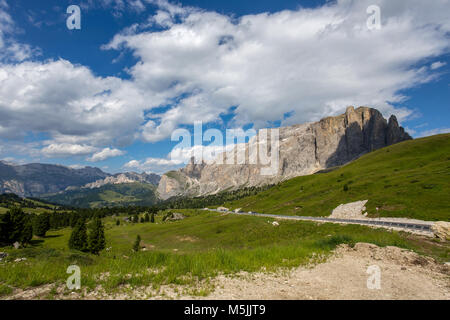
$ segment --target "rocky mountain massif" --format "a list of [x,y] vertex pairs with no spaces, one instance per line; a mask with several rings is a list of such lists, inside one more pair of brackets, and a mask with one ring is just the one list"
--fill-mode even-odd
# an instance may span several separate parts
[[132,172],[111,175],[97,168],[87,167],[80,169],[72,169],[64,166],[47,164],[36,164],[16,165],[0,161],[0,194],[7,193],[13,193],[23,197],[39,197],[46,194],[54,194],[66,191],[71,191],[79,189],[93,189],[102,187],[106,185],[133,183],[139,182],[145,184],[158,185],[160,179],[160,175],[144,173],[140,174]]
[[158,185],[160,180],[160,176],[156,174],[151,173],[151,174],[144,173],[140,174],[133,172],[128,172],[124,173],[119,173],[91,183],[86,184],[83,188],[88,188],[90,189],[99,188],[106,185],[113,184],[118,184],[133,183],[137,182],[142,183],[154,185]]
[[[275,183],[298,176],[312,174],[325,169],[345,164],[368,152],[406,140],[412,139],[398,123],[396,117],[392,115],[388,122],[377,109],[366,107],[348,107],[345,113],[338,116],[325,118],[317,122],[284,127],[279,129],[279,166],[278,174],[271,176],[260,175],[263,166],[256,164],[209,164],[203,163],[199,164],[191,163],[184,168],[177,171],[168,172],[161,177],[157,191],[160,198],[165,199],[175,196],[193,196],[210,194],[231,189]],[[250,151],[258,141],[255,136],[245,145],[247,160]],[[234,149],[225,155],[225,159],[234,157]]]
[[23,197],[36,197],[48,193],[56,193],[62,191],[71,186],[79,187],[91,182],[108,177],[110,175],[97,168],[89,167],[81,169],[73,169],[63,166],[47,164],[29,164],[21,165],[9,164],[5,162],[0,162],[0,194],[5,193],[13,193]]

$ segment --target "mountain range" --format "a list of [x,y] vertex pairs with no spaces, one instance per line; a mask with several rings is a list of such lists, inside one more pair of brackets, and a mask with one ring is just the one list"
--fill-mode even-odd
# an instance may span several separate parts
[[[319,120],[321,121],[279,128],[279,153],[278,174],[271,176],[261,175],[262,166],[258,164],[226,164],[190,163],[184,168],[161,175],[130,172],[114,174],[108,174],[97,168],[89,167],[74,169],[59,165],[39,164],[16,165],[0,161],[0,193],[14,193],[23,197],[38,197],[63,204],[83,206],[134,205],[150,205],[159,200],[165,200],[175,196],[197,196],[217,193],[222,191],[276,183],[295,177],[311,174],[348,163],[369,152],[403,141],[412,139],[399,124],[394,115],[387,121],[378,110],[367,107],[348,107],[344,114]],[[244,145],[246,156],[260,144],[256,136]],[[225,153],[225,159],[234,157],[234,149]]]
[[[348,107],[345,113],[334,117],[328,117],[316,122],[284,127],[279,129],[279,149],[278,174],[273,176],[261,175],[262,164],[238,164],[230,165],[201,163],[197,164],[192,162],[185,167],[177,171],[172,171],[163,175],[157,189],[159,197],[165,199],[175,196],[195,196],[211,194],[226,190],[276,183],[295,177],[312,174],[322,170],[342,165],[354,160],[367,153],[399,142],[412,139],[399,124],[395,116],[391,116],[387,121],[378,110],[367,107]],[[248,158],[251,150],[257,150],[254,145],[259,143],[257,137],[253,137],[244,147]],[[224,162],[229,158],[234,158],[235,154],[234,149],[226,153]]]

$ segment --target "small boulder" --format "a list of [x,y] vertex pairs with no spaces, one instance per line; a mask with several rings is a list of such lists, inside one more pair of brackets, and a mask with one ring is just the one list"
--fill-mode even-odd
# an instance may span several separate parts
[[20,243],[16,241],[15,243],[14,241],[13,247],[16,249],[20,249],[22,247]]
[[279,223],[276,221],[275,221],[271,224],[274,226],[279,226]]
[[177,221],[185,219],[185,216],[183,214],[174,212],[176,213],[169,213],[165,216],[163,217],[163,221]]
[[6,252],[0,252],[0,259],[6,258],[8,255]]
[[443,240],[450,240],[450,222],[440,221],[438,221],[433,224],[431,228],[435,236]]

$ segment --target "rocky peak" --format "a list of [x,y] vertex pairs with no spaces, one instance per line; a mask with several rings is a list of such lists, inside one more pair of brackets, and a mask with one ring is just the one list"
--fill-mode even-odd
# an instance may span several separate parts
[[[320,170],[344,164],[355,159],[368,152],[412,138],[399,126],[395,116],[391,117],[388,122],[377,109],[366,107],[360,107],[356,109],[350,105],[344,114],[332,117],[328,117],[316,122],[280,128],[279,170],[276,176],[268,177],[260,174],[261,165],[239,165],[199,164],[190,163],[183,169],[163,175],[158,190],[159,196],[164,199],[176,195],[202,195],[214,193],[227,189],[234,189],[245,186],[255,186],[278,182],[298,176],[311,174]],[[257,143],[253,138],[249,143]],[[247,153],[249,149],[246,143]]]

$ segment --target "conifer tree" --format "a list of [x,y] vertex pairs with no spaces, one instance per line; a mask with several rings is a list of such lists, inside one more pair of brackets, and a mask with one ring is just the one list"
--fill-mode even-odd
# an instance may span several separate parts
[[88,250],[92,253],[97,254],[106,247],[106,242],[104,232],[104,228],[100,218],[99,219],[98,217],[94,219],[89,235],[89,243]]
[[69,248],[82,251],[86,251],[88,248],[88,241],[86,228],[86,224],[84,220],[85,219],[79,219],[72,232],[69,241]]
[[138,252],[140,248],[140,245],[141,239],[140,235],[137,235],[135,242],[133,246],[133,250],[136,252]]
[[120,226],[120,221],[118,218],[116,221],[116,226]]
[[50,217],[48,214],[44,213],[43,214],[37,215],[33,220],[33,232],[36,236],[43,237],[44,237],[46,233],[50,228]]
[[148,213],[149,212],[146,212],[144,217],[144,221],[147,222],[151,221],[150,220],[150,217]]
[[155,221],[155,213],[152,213],[151,216],[151,223],[154,223]]
[[0,230],[0,242],[7,244],[12,244],[16,242],[23,244],[30,243],[32,236],[32,229],[31,225],[30,216],[24,213],[22,209],[17,207],[14,207],[11,209],[1,217]]
[[19,242],[23,244],[26,244],[31,242],[33,235],[33,230],[32,223],[31,219],[28,219],[28,220],[25,224],[24,228],[21,234],[21,237]]

